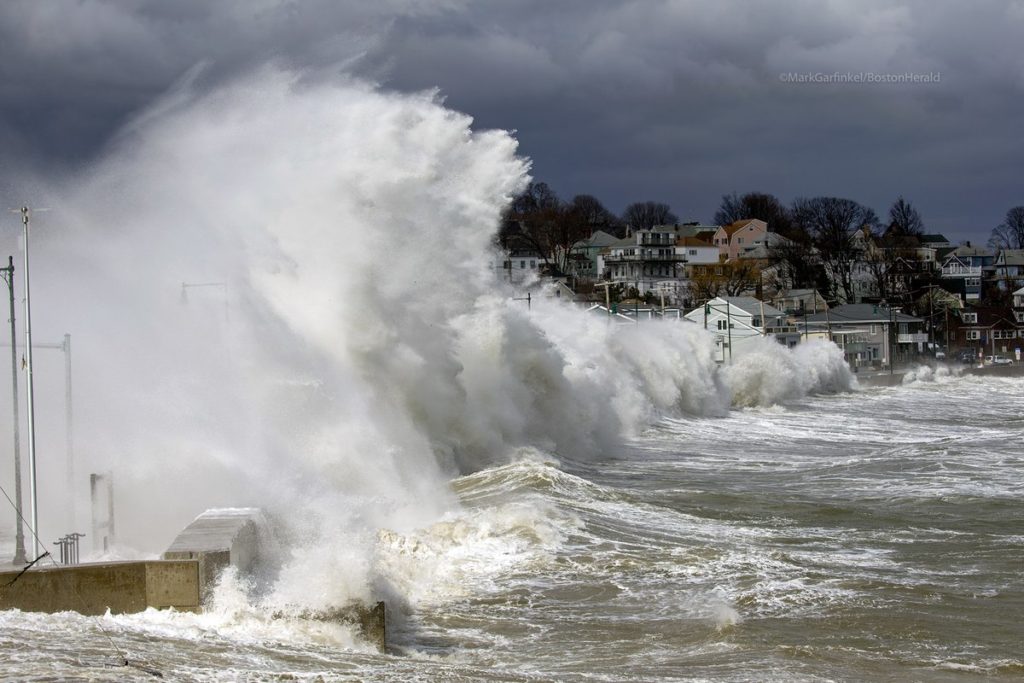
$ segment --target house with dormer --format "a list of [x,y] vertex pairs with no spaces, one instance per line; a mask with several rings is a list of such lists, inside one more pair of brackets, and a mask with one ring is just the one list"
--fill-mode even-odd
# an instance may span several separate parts
[[975,349],[978,356],[1000,354],[1013,354],[1015,349],[1024,345],[1024,322],[1019,322],[1015,309],[1005,306],[975,306],[965,307],[959,314],[959,325],[952,333],[951,345],[964,349]]
[[960,293],[965,303],[979,300],[982,292],[982,283],[986,277],[991,277],[995,271],[994,265],[995,255],[992,251],[984,248],[972,247],[969,243],[950,252],[941,263],[941,276],[944,281],[950,281],[943,286],[950,291]]

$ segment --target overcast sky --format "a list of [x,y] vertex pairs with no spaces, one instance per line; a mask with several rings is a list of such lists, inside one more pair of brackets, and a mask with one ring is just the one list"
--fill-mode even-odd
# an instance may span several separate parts
[[[919,207],[928,229],[955,239],[985,240],[1010,207],[1024,202],[1024,0],[897,0],[790,0],[758,3],[735,0],[293,0],[8,0],[0,5],[0,190],[23,163],[54,172],[87,164],[122,123],[202,63],[204,88],[273,59],[319,76],[348,70],[396,90],[439,89],[449,106],[472,114],[478,128],[516,129],[522,153],[533,159],[533,173],[567,199],[578,193],[593,193],[617,213],[630,201],[653,199],[669,203],[681,218],[710,221],[723,193],[757,190],[775,194],[787,202],[798,196],[835,195],[862,201],[883,215],[900,193]],[[785,82],[783,74],[834,75],[931,80],[939,82]]]

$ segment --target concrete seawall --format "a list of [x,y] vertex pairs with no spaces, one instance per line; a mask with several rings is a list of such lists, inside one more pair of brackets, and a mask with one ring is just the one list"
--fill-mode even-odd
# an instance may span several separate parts
[[18,571],[0,571],[0,609],[46,612],[74,611],[88,615],[103,615],[108,609],[113,613],[133,613],[143,611],[149,607],[196,611],[200,609],[199,567],[197,561],[171,561],[153,560],[89,564],[32,569],[20,575]]
[[[30,612],[57,612],[72,611],[87,615],[101,615],[105,613],[135,613],[151,608],[172,608],[183,611],[200,611],[211,595],[222,571],[231,565],[244,577],[258,578],[257,566],[274,544],[269,538],[270,530],[262,511],[256,508],[215,508],[202,513],[179,534],[161,560],[111,562],[64,566],[34,567],[22,573],[19,569],[0,567],[0,609],[17,609]],[[298,613],[284,611],[273,616],[280,618],[299,618],[348,624],[358,629],[365,639],[383,650],[386,644],[386,609],[383,601],[368,605],[354,604],[305,610]]]

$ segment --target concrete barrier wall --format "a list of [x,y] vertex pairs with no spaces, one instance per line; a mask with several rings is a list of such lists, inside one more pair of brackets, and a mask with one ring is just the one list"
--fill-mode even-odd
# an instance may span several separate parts
[[64,567],[34,568],[19,576],[17,571],[0,572],[0,609],[46,612],[75,611],[87,615],[102,615],[109,609],[113,613],[131,613],[143,611],[149,607],[196,611],[200,607],[198,562],[193,561],[153,561],[101,563]]

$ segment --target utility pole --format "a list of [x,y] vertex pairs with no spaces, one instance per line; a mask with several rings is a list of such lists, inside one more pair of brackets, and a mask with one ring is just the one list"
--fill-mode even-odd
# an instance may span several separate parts
[[38,558],[40,551],[38,517],[37,476],[34,404],[33,355],[31,322],[29,260],[29,242],[30,208],[24,205],[20,210],[23,225],[24,237],[24,269],[26,356],[29,463],[31,511],[32,520],[31,525],[33,535],[34,557]]
[[76,517],[76,510],[74,490],[74,469],[73,436],[72,382],[71,361],[71,337],[69,333],[65,333],[62,345],[65,358],[65,385],[66,395],[65,399],[66,421],[65,425],[66,431],[66,464],[67,492],[70,508],[70,521],[74,529]]
[[13,431],[16,521],[16,542],[15,553],[12,563],[17,566],[27,564],[24,541],[21,463],[20,452],[20,430],[18,387],[17,381],[18,375],[18,367],[16,343],[14,286],[14,272],[13,257],[9,256],[8,267],[0,269],[9,288],[9,308],[11,339]]

